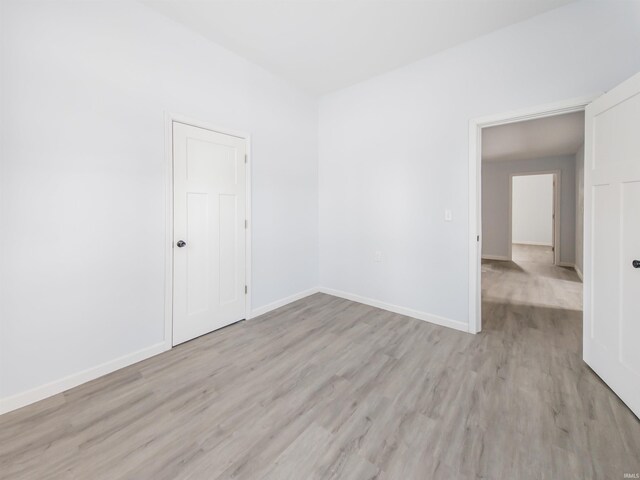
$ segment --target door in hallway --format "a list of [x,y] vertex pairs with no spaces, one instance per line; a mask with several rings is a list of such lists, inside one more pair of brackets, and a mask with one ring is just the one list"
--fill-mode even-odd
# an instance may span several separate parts
[[640,287],[640,136],[637,129],[640,124],[640,73],[593,102],[586,110],[585,175],[585,256],[585,298],[584,359],[636,414],[640,417],[640,303],[638,299]]
[[174,231],[173,280],[173,345],[178,344],[245,318],[245,207],[246,199],[245,164],[246,143],[244,139],[181,123],[173,122]]

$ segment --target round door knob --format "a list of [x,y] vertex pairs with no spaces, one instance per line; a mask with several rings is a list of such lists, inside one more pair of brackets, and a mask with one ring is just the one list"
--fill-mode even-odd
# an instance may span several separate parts
[[633,260],[632,265],[635,268],[640,268],[640,260]]
[[186,242],[182,240],[179,240],[176,245],[180,248],[184,247],[186,246]]

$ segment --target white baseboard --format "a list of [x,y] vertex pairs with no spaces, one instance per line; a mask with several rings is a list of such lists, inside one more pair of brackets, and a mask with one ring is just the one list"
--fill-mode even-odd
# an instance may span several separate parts
[[[172,345],[162,342],[85,370],[32,389],[0,400],[0,414],[6,413],[55,395],[120,369],[134,364],[170,349]],[[252,310],[250,319],[280,307],[318,292],[318,288],[312,288],[287,297],[262,307]]]
[[512,244],[526,245],[539,246],[551,247],[554,245],[551,243],[544,243],[529,241],[514,241],[516,240],[512,241]]
[[485,255],[483,254],[481,258],[483,259],[490,260],[506,261],[510,261],[511,260],[510,258],[506,256],[494,255]]
[[68,376],[32,389],[0,400],[0,414],[6,413],[31,404],[60,393],[82,384],[113,372],[120,369],[134,364],[168,350],[172,347],[164,341],[156,344],[85,370]]
[[281,307],[319,292],[319,288],[315,287],[297,293],[281,299],[261,307],[252,310],[249,318],[252,319],[259,316]]
[[407,316],[464,332],[468,332],[469,328],[467,323],[453,320],[435,315],[391,304],[377,300],[345,292],[324,287],[320,287],[319,292],[335,296],[349,300],[385,310]]
[[[77,373],[12,396],[0,399],[0,414],[6,413],[58,394],[77,386],[149,358],[170,349],[171,345],[165,342],[161,342]],[[465,323],[391,304],[349,293],[327,288],[312,288],[252,310],[250,318],[254,318],[298,300],[314,294],[320,292],[361,303],[457,330],[467,332],[469,326]]]
[[574,268],[577,274],[581,281],[585,281],[583,279],[583,274],[579,267],[576,265],[574,265]]

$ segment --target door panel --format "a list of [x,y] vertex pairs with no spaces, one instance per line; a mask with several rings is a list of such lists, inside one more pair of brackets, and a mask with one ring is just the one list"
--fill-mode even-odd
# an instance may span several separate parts
[[219,301],[221,305],[237,301],[239,292],[238,275],[238,265],[240,261],[237,248],[238,242],[237,235],[238,229],[237,196],[226,194],[219,197],[220,213],[220,246],[218,254],[220,269],[220,296]]
[[[245,163],[246,144],[244,139],[174,122],[173,127],[174,189],[174,252],[173,345],[180,343],[245,318],[245,212],[246,208]],[[181,240],[186,244],[181,248],[176,244]]]
[[622,331],[620,332],[621,350],[620,358],[624,365],[640,377],[640,303],[637,297],[640,292],[640,269],[627,268],[636,259],[640,259],[640,181],[623,183],[622,188],[622,259],[621,263],[622,267],[622,317],[631,320],[622,323]]
[[618,242],[611,234],[619,229],[616,216],[610,214],[617,208],[617,198],[615,186],[610,185],[598,185],[593,187],[593,220],[592,231],[593,251],[599,253],[593,257],[593,320],[591,326],[591,339],[609,349],[617,349],[618,334],[617,329],[617,323],[610,320],[619,316],[619,303],[615,295],[611,295],[612,291],[618,291],[619,253]]
[[209,202],[208,193],[187,193],[187,232],[186,239],[188,249],[184,252],[186,256],[187,292],[187,314],[190,315],[209,310],[209,300],[211,288],[210,281],[210,272],[209,231],[210,231],[208,206]]
[[640,120],[640,73],[610,91],[588,106],[586,110],[585,162],[584,313],[584,359],[592,368],[620,397],[636,415],[640,415],[640,307],[637,299],[640,292],[640,268],[633,268],[632,261],[640,257],[640,141],[637,131]]
[[637,113],[640,109],[640,95],[635,95],[614,106],[595,117],[595,139],[594,146],[596,150],[594,157],[594,168],[606,168],[618,163],[623,164],[633,160],[634,154],[640,151],[640,137],[637,133],[637,125],[632,122],[637,121]]

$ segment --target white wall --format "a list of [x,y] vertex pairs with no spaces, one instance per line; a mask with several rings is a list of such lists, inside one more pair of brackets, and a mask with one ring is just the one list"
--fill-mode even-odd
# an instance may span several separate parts
[[[473,232],[468,231],[468,143],[469,119],[605,91],[640,70],[640,2],[577,2],[526,21],[327,96],[320,102],[320,280],[322,286],[466,323],[468,319],[468,243]],[[444,209],[452,208],[453,222],[444,222]],[[382,262],[374,262],[375,251],[382,252]]]
[[3,286],[0,385],[2,397],[15,395],[164,342],[165,163],[164,112],[177,113],[252,135],[253,226],[253,308],[259,307],[317,285],[317,199],[317,101],[250,63],[218,47],[137,2],[45,2],[4,2],[1,111],[7,121],[2,127],[2,237],[10,237],[2,251]]
[[560,230],[559,249],[561,263],[573,264],[575,260],[575,223],[576,213],[575,206],[576,202],[575,183],[575,157],[571,155],[558,157],[512,161],[482,162],[482,255],[497,258],[508,258],[509,252],[508,218],[509,214],[509,176],[513,174],[532,173],[559,170],[561,174],[559,198],[560,204],[559,214]]
[[536,175],[514,176],[512,190],[512,243],[553,246],[553,175]]
[[583,260],[584,254],[583,250],[584,236],[584,145],[582,145],[576,154],[575,158],[576,168],[576,233],[575,238],[576,242],[575,251],[575,264],[580,276],[582,277],[583,267]]

